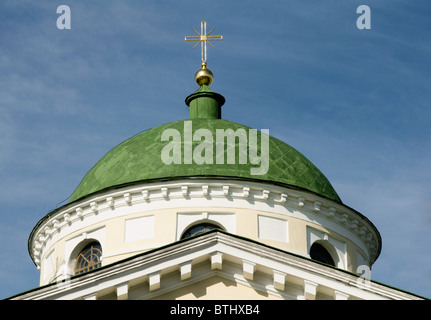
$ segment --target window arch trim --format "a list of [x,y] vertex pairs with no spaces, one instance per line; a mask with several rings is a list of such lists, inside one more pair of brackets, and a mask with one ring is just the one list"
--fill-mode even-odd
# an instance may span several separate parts
[[216,222],[211,220],[205,221],[200,220],[200,221],[193,223],[186,227],[184,231],[182,233],[180,239],[184,239],[195,236],[210,231],[214,229],[225,230],[220,224]]
[[331,252],[332,250],[328,249],[326,245],[321,241],[315,241],[310,247],[309,254],[311,258],[311,259],[330,265],[335,267],[336,265],[336,260]]
[[101,267],[102,263],[102,248],[99,242],[93,241],[86,244],[79,252],[76,256],[73,271],[75,275],[90,271],[95,269]]

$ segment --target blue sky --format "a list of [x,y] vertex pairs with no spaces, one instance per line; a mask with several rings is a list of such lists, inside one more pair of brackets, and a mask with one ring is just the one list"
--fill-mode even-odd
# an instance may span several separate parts
[[[66,2],[4,0],[0,4],[0,240],[3,246],[0,255],[0,299],[38,286],[39,274],[27,252],[27,238],[37,221],[69,197],[87,171],[110,149],[138,132],[169,122],[188,118],[188,111],[183,99],[197,89],[193,77],[200,64],[200,50],[184,40],[184,36],[193,35],[193,28],[199,30],[201,21],[207,21],[209,30],[215,26],[214,35],[222,34],[224,39],[208,49],[208,66],[216,76],[211,88],[226,97],[223,118],[259,129],[269,129],[270,134],[295,147],[315,164],[329,179],[344,203],[368,217],[380,231],[383,241],[382,253],[371,270],[371,279],[431,298],[431,107],[431,19],[431,2],[424,0],[372,0],[207,1],[70,1]],[[70,5],[72,20],[71,30],[57,30],[57,5]],[[371,30],[358,30],[356,7],[364,4],[371,8]]]

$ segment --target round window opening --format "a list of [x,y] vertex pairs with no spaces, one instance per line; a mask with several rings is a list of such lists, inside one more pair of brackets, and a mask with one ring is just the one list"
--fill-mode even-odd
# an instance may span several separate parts
[[330,265],[335,266],[334,260],[333,259],[331,255],[326,248],[322,245],[318,243],[313,243],[313,244],[310,249],[310,257],[314,260],[316,260],[324,263]]
[[93,270],[101,266],[101,262],[102,252],[101,247],[99,243],[95,243],[93,242],[86,246],[78,255],[76,261],[74,270],[75,274],[79,274]]
[[206,223],[202,224],[201,224],[193,226],[186,230],[183,234],[181,238],[182,239],[183,239],[198,235],[203,233],[214,229],[218,229],[220,230],[222,229],[218,226],[214,224]]

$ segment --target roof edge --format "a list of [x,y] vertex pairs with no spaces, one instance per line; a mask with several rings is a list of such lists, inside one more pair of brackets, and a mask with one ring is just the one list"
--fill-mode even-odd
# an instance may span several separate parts
[[[110,264],[93,270],[82,274],[72,276],[70,279],[84,278],[110,268],[114,268],[115,266],[123,264],[138,258],[153,254],[159,251],[165,250],[176,246],[180,244],[184,244],[191,242],[205,240],[205,238],[220,238],[219,234],[224,237],[232,238],[250,243],[261,248],[265,248],[291,256],[306,261],[312,262],[337,271],[353,277],[359,278],[361,276],[346,270],[340,269],[306,257],[262,243],[258,241],[241,236],[229,233],[225,231],[217,229],[214,229],[198,235],[176,241],[154,249],[114,262]],[[429,298],[398,288],[370,279],[370,282],[407,294],[426,300],[430,300]],[[43,286],[34,288],[17,294],[4,299],[5,300],[10,300],[26,294],[58,285],[58,284],[54,282]]]

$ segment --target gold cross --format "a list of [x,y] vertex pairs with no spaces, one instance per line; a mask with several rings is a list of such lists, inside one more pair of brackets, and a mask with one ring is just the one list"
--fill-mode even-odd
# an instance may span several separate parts
[[193,31],[199,36],[187,36],[185,37],[185,41],[195,41],[199,42],[192,48],[195,48],[200,42],[201,44],[201,49],[202,63],[206,63],[207,55],[207,49],[206,44],[208,43],[213,47],[214,47],[212,43],[209,41],[217,40],[221,40],[224,38],[221,36],[210,36],[210,34],[214,31],[214,27],[208,34],[206,31],[206,22],[204,21],[202,22],[201,23],[201,33],[197,32],[194,28]]

